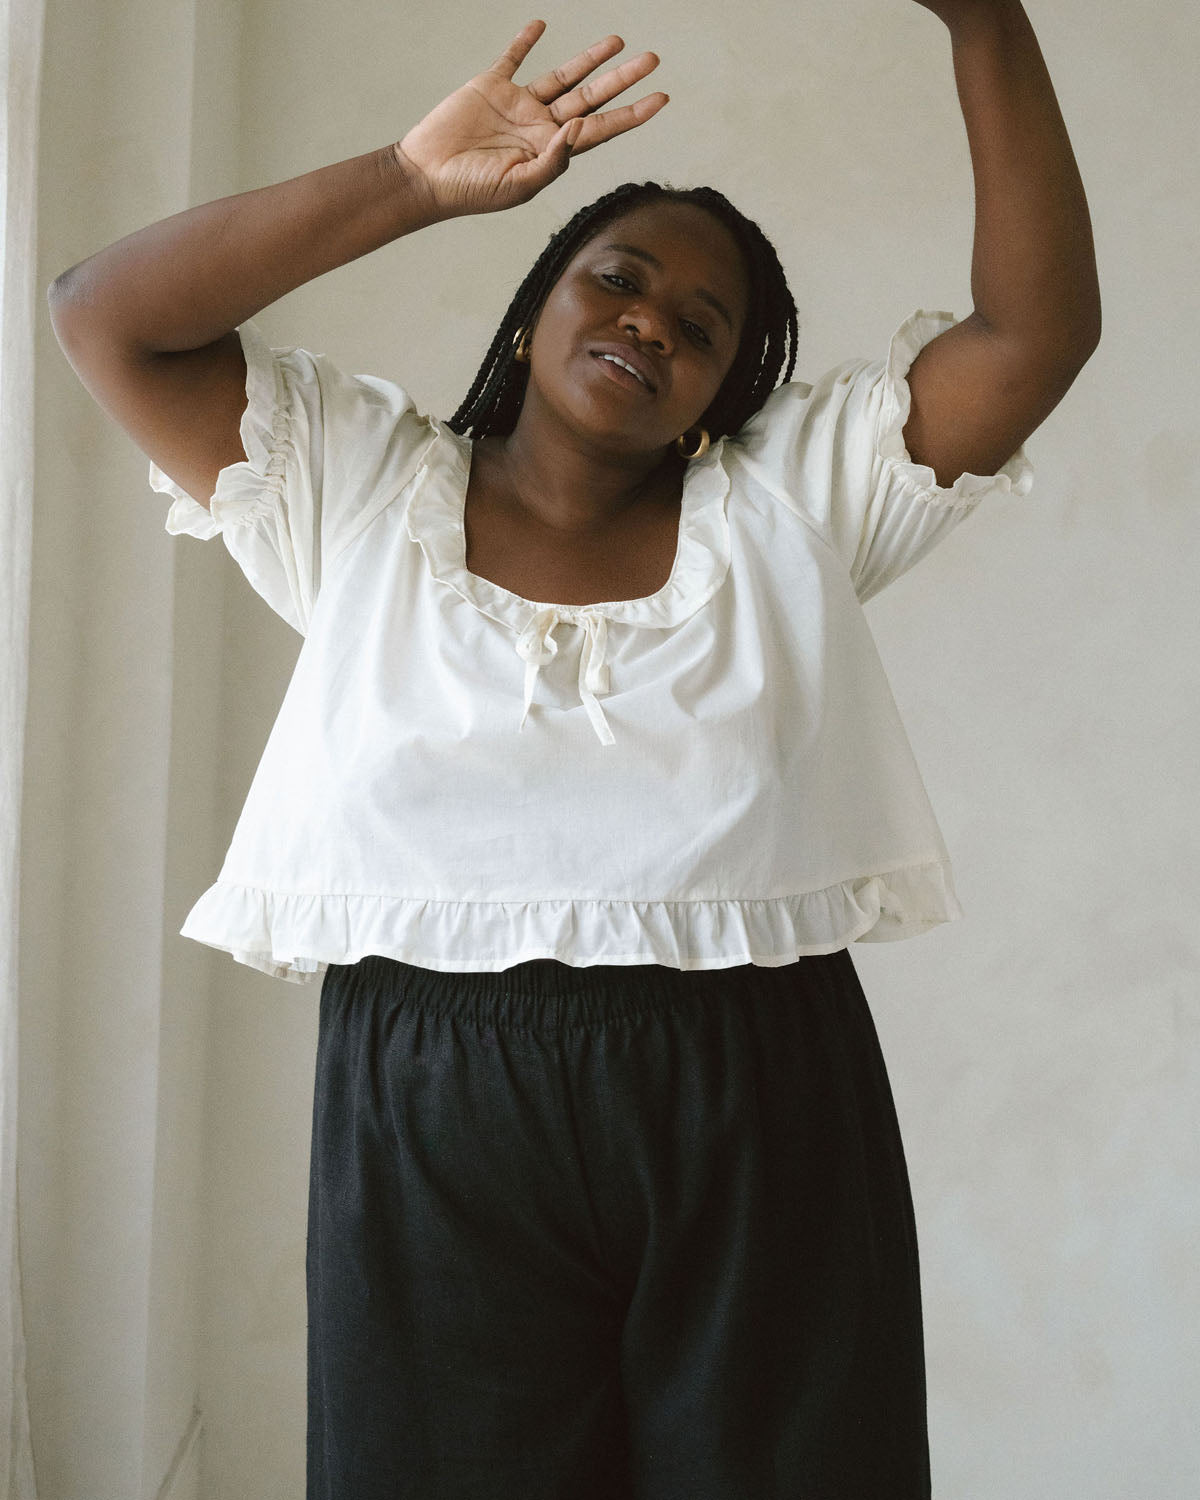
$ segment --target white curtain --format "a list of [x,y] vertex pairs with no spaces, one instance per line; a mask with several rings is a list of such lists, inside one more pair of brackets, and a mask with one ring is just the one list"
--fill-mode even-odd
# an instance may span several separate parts
[[36,272],[36,172],[44,0],[0,0],[0,1500],[36,1500],[29,1424],[19,1252],[17,1184],[18,956],[20,813],[28,678],[33,472],[34,303]]

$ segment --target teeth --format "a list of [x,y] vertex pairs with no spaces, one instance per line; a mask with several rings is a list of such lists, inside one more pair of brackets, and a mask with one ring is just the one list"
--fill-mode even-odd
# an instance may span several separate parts
[[630,372],[644,384],[648,387],[648,383],[642,375],[631,365],[625,361],[614,355],[604,353],[598,357],[612,361]]

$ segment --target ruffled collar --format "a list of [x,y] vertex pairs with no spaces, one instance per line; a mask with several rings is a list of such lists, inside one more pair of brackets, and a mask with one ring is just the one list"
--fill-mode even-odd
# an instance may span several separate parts
[[595,694],[608,691],[607,630],[610,622],[658,629],[674,627],[692,616],[711,598],[724,581],[730,566],[730,536],[725,504],[731,482],[724,461],[725,439],[717,440],[702,459],[690,461],[684,473],[677,548],[670,575],[658,592],[641,598],[575,605],[527,599],[466,570],[465,504],[474,441],[453,432],[444,422],[436,421],[437,432],[411,485],[405,523],[409,535],[420,547],[431,575],[480,611],[512,629],[516,652],[526,663],[524,709],[518,728],[524,729],[539,669],[558,651],[552,632],[564,621],[584,629],[579,676],[580,699],[602,744],[615,741]]
[[730,563],[730,537],[724,502],[731,483],[724,462],[725,438],[713,444],[704,458],[689,463],[684,474],[678,542],[671,574],[658,592],[642,598],[575,605],[528,599],[467,571],[464,515],[473,443],[438,420],[437,433],[413,482],[406,515],[407,533],[422,547],[431,575],[452,588],[482,612],[521,632],[534,612],[553,609],[561,618],[575,620],[588,615],[602,615],[610,622],[665,628],[682,623],[707,602],[724,581]]

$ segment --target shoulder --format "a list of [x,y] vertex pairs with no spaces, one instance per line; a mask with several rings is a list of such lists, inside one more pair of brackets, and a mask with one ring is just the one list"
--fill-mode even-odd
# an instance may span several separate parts
[[827,371],[814,381],[791,381],[775,387],[761,407],[729,440],[732,453],[746,462],[774,470],[791,467],[808,447],[820,447],[824,441],[839,431],[862,403],[864,388],[872,383],[870,360],[849,360]]

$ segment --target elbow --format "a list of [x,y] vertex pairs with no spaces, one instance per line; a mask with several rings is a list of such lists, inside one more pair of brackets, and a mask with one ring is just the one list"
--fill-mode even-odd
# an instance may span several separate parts
[[1095,352],[1101,340],[1102,328],[1101,308],[1097,302],[1093,315],[1089,319],[1074,344],[1075,351],[1081,365],[1087,362]]
[[1083,303],[1083,309],[1078,318],[1074,346],[1082,364],[1090,358],[1100,343],[1102,332],[1102,306],[1098,287],[1093,283],[1088,289],[1088,293]]
[[49,285],[46,292],[47,303],[52,307],[69,294],[78,266],[72,266],[56,277]]
[[1063,368],[1077,373],[1091,358],[1100,343],[1102,329],[1099,304],[1087,316],[1065,324],[1057,331],[1053,341],[1058,360]]
[[1101,334],[1099,313],[1094,320],[1062,327],[1052,336],[1037,343],[1041,365],[1046,370],[1057,370],[1062,378],[1072,381],[1089,361],[1099,345]]

